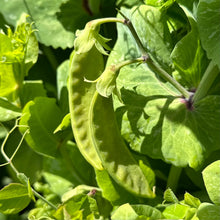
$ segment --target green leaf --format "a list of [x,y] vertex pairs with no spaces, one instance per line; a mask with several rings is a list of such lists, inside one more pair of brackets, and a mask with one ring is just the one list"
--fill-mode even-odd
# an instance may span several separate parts
[[208,0],[210,1],[204,0],[200,0],[198,7],[197,15],[199,32],[201,39],[202,44],[207,53],[208,58],[213,60],[214,63],[218,65],[218,66],[220,70],[220,62],[219,64],[220,56],[220,23],[218,22],[220,19],[220,1],[218,0]]
[[48,184],[50,185],[50,190],[56,194],[60,196],[61,196],[71,188],[72,184],[71,182],[61,177],[62,176],[52,174],[47,172],[43,172],[43,176]]
[[24,81],[23,84],[22,89],[20,95],[21,102],[22,106],[23,106],[30,101],[37,97],[46,97],[46,89],[45,91],[43,83],[40,79],[39,81],[35,80],[36,81]]
[[209,196],[213,203],[217,204],[215,205],[220,205],[220,160],[217,160],[205,168],[202,172],[203,177],[206,188],[207,191]]
[[[77,29],[82,29],[89,20],[93,20],[97,16],[93,16],[92,11],[93,9],[89,6],[91,5],[90,3],[95,6],[94,8],[94,10],[98,10],[96,9],[95,8],[96,7],[91,1],[91,0],[86,3],[82,1],[84,0],[73,1],[69,0],[67,1],[63,1],[62,6],[61,4],[59,12],[57,12],[57,18],[66,29],[66,30],[70,31],[74,33]],[[101,0],[96,0],[95,3],[95,4],[99,4],[99,1]]]
[[150,220],[154,220],[161,219],[162,217],[162,215],[160,211],[155,208],[152,207],[148,205],[132,205],[132,207],[134,210],[139,216],[150,217]]
[[168,188],[164,193],[164,200],[167,202],[175,203],[179,203],[179,200],[178,199],[170,188]]
[[[38,55],[38,43],[35,37],[33,29],[31,24],[27,23],[26,19],[28,15],[22,14],[20,19],[17,24],[14,34],[9,27],[7,31],[7,35],[3,33],[0,33],[0,81],[1,85],[0,90],[0,96],[7,96],[15,92],[22,87],[22,85],[24,78],[33,64],[36,63]],[[17,98],[16,95],[18,94],[13,94],[13,102]]]
[[169,108],[165,114],[162,130],[163,130],[162,144],[163,142],[162,152],[166,160],[177,166],[186,166],[188,163],[191,168],[197,169],[203,162],[205,158],[207,158],[210,153],[218,149],[219,149],[219,145],[220,119],[219,109],[220,107],[220,96],[207,96],[196,104],[193,110],[189,111],[184,104],[178,99],[172,102],[169,106]]
[[[4,16],[5,20],[9,23],[15,25],[18,18],[21,14],[23,12],[30,14],[31,18],[34,22],[36,29],[38,30],[37,35],[38,40],[42,43],[48,46],[52,46],[55,48],[60,47],[64,49],[68,47],[73,47],[74,34],[66,29],[58,19],[56,14],[60,11],[60,7],[64,0],[61,1],[57,0],[52,2],[49,0],[38,0],[34,3],[30,0],[23,1],[21,0],[12,0],[6,3],[6,0],[0,0],[0,3],[2,6],[0,10]],[[82,1],[75,1],[76,5],[80,4]],[[82,11],[78,10],[76,15]]]
[[0,97],[0,121],[2,122],[7,121],[11,121],[9,120],[14,119],[18,117],[19,116],[21,116],[21,109],[16,106],[10,102],[5,99]]
[[184,219],[185,215],[186,216],[188,209],[189,211],[189,206],[184,205],[180,204],[176,204],[178,203],[167,206],[163,212],[162,211],[163,216],[167,219]]
[[[147,50],[151,57],[165,69],[169,72],[171,72],[171,62],[170,55],[172,48],[171,38],[166,21],[163,13],[158,9],[154,7],[145,5],[141,5],[140,7],[134,7],[128,16],[131,20],[143,45]],[[129,13],[124,10],[122,12],[126,14]]]
[[31,199],[29,196],[28,189],[27,187],[21,184],[13,183],[12,183],[0,190],[0,212],[2,212],[4,214],[15,214],[19,212],[25,208],[30,203]]
[[62,121],[56,129],[55,128],[54,134],[60,131],[66,130],[67,128],[71,128],[71,122],[70,113],[66,114],[68,115],[65,115],[63,119],[62,120]]
[[220,219],[220,206],[214,205],[215,204],[206,203],[202,203],[199,208],[197,212],[197,217],[198,215],[199,220],[215,220]]
[[[191,110],[184,99],[174,97],[179,93],[168,83],[159,82],[154,75],[143,63],[137,67],[134,65],[125,67],[121,70],[116,82],[117,88],[120,92],[123,103],[121,103],[114,97],[116,112],[118,121],[122,136],[126,139],[132,149],[143,154],[145,154],[155,159],[161,159],[178,167],[184,167],[188,165],[197,170],[203,163],[205,159],[214,151],[219,149],[220,117],[219,111],[220,107],[220,96],[208,96],[201,100],[193,106]],[[108,64],[119,62],[126,56],[130,56],[137,57],[139,53],[137,49],[134,41],[123,26],[118,25],[118,39],[112,52],[109,57]]]
[[139,220],[138,215],[131,206],[127,203],[121,206],[117,209],[116,209],[111,217],[112,220]]
[[191,31],[185,36],[176,44],[174,49],[172,52],[171,57],[174,63],[175,67],[178,72],[174,74],[174,76],[181,84],[186,86],[190,90],[192,90],[198,87],[200,81],[207,67],[208,63],[205,53],[201,45],[198,32],[197,23],[195,19],[189,10],[183,6],[182,7],[188,17],[189,21],[191,25]]
[[201,203],[199,199],[193,196],[188,193],[185,193],[184,196],[184,201],[186,204],[191,206],[195,208],[198,208]]
[[85,159],[84,159],[75,143],[68,141],[67,143],[63,143],[60,147],[59,150],[60,150],[58,155],[54,158],[44,158],[44,162],[43,167],[45,172],[61,177],[61,179],[65,179],[67,181],[71,182],[73,186],[76,186],[80,184],[87,184],[94,185],[95,183],[94,176],[94,172],[93,168],[89,165]]
[[[25,125],[29,127],[30,131],[25,137],[25,139],[30,147],[34,149],[37,152],[46,155],[51,156],[55,156],[57,150],[59,145],[60,145],[59,141],[59,137],[53,134],[53,132],[58,125],[62,118],[61,110],[57,106],[54,99],[43,97],[39,97],[27,103],[23,110],[22,117],[19,124],[21,125]],[[27,129],[23,127],[20,127],[20,131],[23,133]]]

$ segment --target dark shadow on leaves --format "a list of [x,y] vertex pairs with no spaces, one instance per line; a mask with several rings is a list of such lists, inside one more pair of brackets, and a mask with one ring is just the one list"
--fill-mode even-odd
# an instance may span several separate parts
[[[135,135],[137,137],[143,137],[144,135],[144,139],[141,146],[141,153],[152,156],[156,158],[163,158],[162,155],[161,151],[162,141],[162,128],[164,117],[165,114],[174,98],[175,97],[169,96],[160,95],[148,96],[148,97],[141,95],[138,94],[134,91],[127,90],[123,88],[119,91],[121,91],[121,96],[124,106],[121,107],[116,110],[117,120],[120,128],[121,128],[122,120],[124,114],[127,113],[127,115],[132,131]],[[139,131],[138,128],[138,122],[140,118],[142,116],[147,120],[149,117],[145,111],[144,110],[145,107],[148,102],[153,100],[160,99],[162,98],[166,99],[166,101],[161,111],[158,122],[157,123],[153,128],[150,134],[146,135],[146,134]],[[136,104],[134,107],[134,99]]]

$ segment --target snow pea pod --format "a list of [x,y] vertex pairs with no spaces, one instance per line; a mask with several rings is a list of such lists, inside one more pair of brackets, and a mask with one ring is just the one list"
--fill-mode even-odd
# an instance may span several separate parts
[[96,88],[95,84],[85,82],[84,78],[96,79],[104,69],[104,63],[102,54],[94,47],[92,49],[85,53],[78,54],[74,51],[71,57],[69,77],[69,103],[71,118],[71,122],[74,135],[77,145],[80,151],[86,160],[94,167],[99,170],[103,169],[101,161],[94,147],[91,137],[89,133],[89,109],[90,103],[92,98],[96,92]]
[[116,182],[125,188],[132,193],[144,197],[151,198],[155,197],[155,193],[151,190],[147,180],[138,164],[125,144],[120,134],[117,124],[113,107],[112,97],[107,98],[102,96],[97,92],[93,96],[90,107],[90,127],[92,139],[104,167],[113,178]]

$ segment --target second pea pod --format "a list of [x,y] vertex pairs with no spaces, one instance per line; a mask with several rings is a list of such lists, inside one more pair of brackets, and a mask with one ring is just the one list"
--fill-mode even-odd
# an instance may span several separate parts
[[[74,53],[72,58],[73,62],[70,68],[70,87],[69,89],[71,121],[74,135],[78,146],[87,161],[97,169],[101,170],[103,166],[114,180],[123,187],[133,194],[141,197],[152,198],[156,196],[150,187],[146,177],[122,139],[117,123],[113,107],[113,103],[112,96],[106,97],[101,96],[94,88],[94,83],[89,82],[85,82],[85,78],[94,80],[97,75],[103,73],[100,71],[102,68],[93,67],[101,64],[96,62],[98,61],[94,55],[99,51],[94,47],[91,49],[94,53],[88,52],[81,54]],[[81,62],[80,57],[82,55],[84,62]],[[96,57],[100,57],[101,53]]]

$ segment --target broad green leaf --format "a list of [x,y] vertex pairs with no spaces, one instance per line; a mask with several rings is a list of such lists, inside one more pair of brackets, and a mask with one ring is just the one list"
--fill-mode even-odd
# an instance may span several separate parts
[[127,203],[121,206],[117,209],[116,209],[111,217],[112,220],[138,220],[139,218],[138,219],[138,214],[136,213],[132,207],[132,206]]
[[[89,20],[92,20],[96,17],[91,13],[93,13],[91,8],[90,7],[91,0],[87,2],[86,3],[81,0],[76,1],[66,0],[68,1],[63,1],[63,2],[60,7],[60,9],[57,13],[57,18],[66,29],[66,30],[70,31],[74,33],[77,29],[82,29]],[[96,0],[95,3],[99,4],[99,0],[98,1]],[[94,10],[98,10],[96,8],[94,6]],[[94,5],[93,2],[92,5]]]
[[202,77],[207,67],[208,63],[205,53],[201,45],[196,20],[188,9],[182,6],[182,7],[186,14],[188,18],[191,25],[191,31],[185,36],[176,44],[174,49],[172,52],[171,57],[174,63],[175,67],[178,72],[174,74],[175,78],[188,88],[190,90],[196,89],[197,88]]
[[[22,0],[12,0],[8,2],[7,0],[0,0],[1,9],[0,10],[4,16],[5,20],[11,24],[15,25],[17,19],[23,12],[30,13],[31,19],[34,23],[35,26],[38,31],[36,35],[39,41],[44,44],[48,46],[52,46],[55,48],[60,47],[64,49],[68,47],[73,47],[74,34],[66,29],[58,19],[56,14],[60,11],[60,7],[64,0],[60,1],[56,0],[52,2],[49,0],[36,0],[33,4],[33,0],[26,0],[25,2]],[[76,6],[80,5],[82,1],[74,1]],[[76,18],[80,12],[80,10],[75,12]]]
[[[115,105],[118,122],[121,129],[121,133],[133,150],[149,156],[155,158],[161,159],[178,167],[184,167],[188,165],[194,169],[198,169],[211,152],[219,149],[220,117],[219,111],[220,107],[220,96],[207,96],[199,102],[195,104],[192,110],[187,109],[186,100],[179,98],[175,98],[179,93],[168,83],[163,83],[158,81],[151,71],[143,64],[138,66],[127,66],[122,69],[117,79],[117,87],[120,92],[123,103],[119,103],[115,98]],[[119,62],[126,57],[138,57],[138,51],[134,41],[123,26],[118,25],[118,39],[108,61],[108,65]]]
[[198,215],[199,220],[216,220],[220,219],[220,206],[214,205],[215,204],[206,203],[202,203],[199,208],[197,212],[197,217]]
[[36,81],[24,81],[23,84],[22,89],[20,93],[20,98],[22,106],[23,106],[30,101],[37,97],[46,97],[46,89],[45,91],[43,83],[40,79],[39,81],[35,80]]
[[58,175],[52,174],[47,172],[43,172],[43,177],[44,177],[46,181],[50,186],[51,191],[60,196],[61,196],[71,188],[72,184],[71,182],[63,178]]
[[179,204],[175,203],[177,204],[173,204],[166,207],[162,213],[165,218],[168,219],[184,219],[185,215],[186,217],[187,211],[188,211],[190,207],[185,205]]
[[213,203],[217,204],[215,205],[220,205],[220,160],[217,160],[205,168],[202,173],[204,181],[206,188],[207,191],[209,196]]
[[188,163],[190,167],[195,169],[199,168],[199,167],[212,151],[219,149],[219,144],[220,136],[219,138],[220,126],[220,116],[219,112],[220,106],[220,96],[208,96],[203,99],[197,103],[192,111],[187,110],[185,104],[181,103],[181,100],[174,100],[169,106],[169,108],[165,114],[162,129],[163,133],[162,142],[163,144],[161,149],[163,154],[166,161],[171,163],[177,166],[186,166]]
[[68,141],[68,142],[61,145],[59,149],[59,154],[55,157],[57,158],[44,158],[44,160],[43,167],[45,172],[61,177],[61,179],[65,179],[67,181],[71,182],[73,186],[78,186],[76,185],[82,184],[95,185],[94,175],[94,171],[92,167],[88,164],[86,160],[84,159],[75,143]]
[[4,213],[5,214],[14,214],[19,212],[25,208],[30,203],[31,199],[29,196],[27,187],[21,184],[13,183],[10,184],[0,190],[0,212]]
[[[27,103],[23,110],[22,117],[20,121],[20,125],[25,125],[29,127],[29,133],[25,136],[25,140],[26,140],[29,146],[39,153],[50,156],[55,156],[55,155],[60,144],[59,139],[53,132],[58,125],[62,118],[61,110],[56,106],[55,99],[43,97],[39,97]],[[20,127],[20,131],[23,133],[27,129],[23,127]]]
[[131,20],[136,30],[138,35],[144,46],[154,60],[157,62],[165,69],[169,72],[171,71],[171,62],[170,55],[172,48],[171,38],[166,21],[163,13],[158,9],[154,7],[145,5],[141,5],[140,7],[136,7],[132,10],[130,15],[128,16]]
[[219,24],[220,16],[220,1],[218,0],[200,0],[198,7],[197,15],[198,23],[199,34],[200,34],[202,44],[207,53],[208,58],[213,60],[214,63],[218,65],[218,66],[220,70],[220,61],[219,63],[220,57],[220,22]]
[[16,106],[10,102],[5,99],[0,97],[0,120],[1,122],[8,121],[12,119],[16,118],[21,115],[21,109]]

